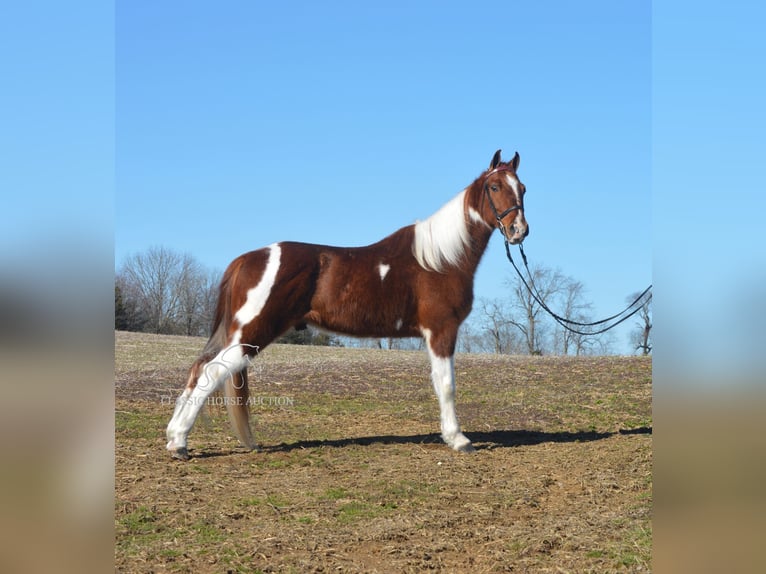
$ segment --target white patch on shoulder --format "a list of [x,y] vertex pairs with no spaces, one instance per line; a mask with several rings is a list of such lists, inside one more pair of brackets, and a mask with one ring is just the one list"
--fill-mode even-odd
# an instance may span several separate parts
[[379,273],[382,281],[384,280],[386,276],[390,269],[390,265],[382,263],[380,263],[378,267]]
[[403,320],[400,318],[396,320],[395,327],[397,331],[401,330],[401,329],[403,325]]
[[465,200],[466,189],[456,196],[425,221],[417,221],[414,228],[415,235],[412,250],[414,256],[423,269],[441,272],[449,265],[458,265],[463,257],[470,242],[464,204]]
[[281,248],[279,244],[274,244],[268,247],[269,251],[269,256],[265,270],[261,279],[256,286],[248,290],[247,294],[247,298],[243,306],[236,312],[235,317],[241,327],[246,325],[259,315],[266,303],[273,288],[280,265],[281,253]]

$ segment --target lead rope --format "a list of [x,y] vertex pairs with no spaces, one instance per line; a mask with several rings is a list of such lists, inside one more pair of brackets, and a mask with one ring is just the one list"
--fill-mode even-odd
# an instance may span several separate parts
[[[633,302],[620,312],[605,319],[592,322],[579,322],[560,316],[549,308],[543,300],[534,284],[533,278],[528,266],[527,259],[523,247],[519,243],[519,249],[529,280],[527,281],[513,259],[508,240],[504,237],[505,248],[507,257],[524,285],[538,304],[560,325],[567,330],[576,334],[588,336],[601,334],[615,327],[628,319],[638,312],[642,307],[652,299],[652,284],[644,290]],[[581,331],[571,326],[584,327],[595,327],[606,324],[618,318],[615,322],[593,331]]]

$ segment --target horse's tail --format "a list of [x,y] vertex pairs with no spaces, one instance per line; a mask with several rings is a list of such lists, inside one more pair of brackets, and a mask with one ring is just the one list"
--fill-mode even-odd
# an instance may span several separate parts
[[231,322],[231,284],[233,277],[240,268],[239,259],[236,259],[226,270],[219,286],[219,292],[211,331],[211,335],[202,352],[202,357],[208,361],[215,357],[215,356],[228,345],[229,329]]
[[256,450],[257,446],[252,435],[249,419],[249,414],[247,369],[245,368],[238,373],[233,374],[227,377],[225,385],[225,395],[228,415],[232,427],[238,438],[242,444],[251,450]]
[[[229,337],[230,327],[232,320],[232,307],[231,294],[232,282],[236,276],[243,262],[242,258],[238,258],[230,264],[224,274],[219,289],[219,294],[212,329],[212,333],[205,347],[199,360],[206,363],[214,358],[230,344]],[[224,387],[225,402],[231,425],[235,433],[242,444],[251,449],[256,449],[249,422],[249,414],[247,372],[246,367],[237,373],[231,373],[227,376]]]

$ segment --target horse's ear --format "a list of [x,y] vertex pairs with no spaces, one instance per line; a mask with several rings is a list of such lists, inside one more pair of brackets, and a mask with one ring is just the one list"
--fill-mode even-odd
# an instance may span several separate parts
[[517,171],[520,161],[520,157],[517,151],[515,154],[512,160],[511,159],[511,164],[514,171],[515,172]]
[[501,160],[501,151],[499,148],[495,153],[491,161],[489,169],[491,170],[496,168],[499,164]]

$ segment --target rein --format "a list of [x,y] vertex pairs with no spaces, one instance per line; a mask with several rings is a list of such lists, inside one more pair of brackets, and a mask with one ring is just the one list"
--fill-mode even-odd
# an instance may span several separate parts
[[512,257],[507,229],[502,220],[509,214],[517,210],[523,210],[523,204],[514,205],[500,213],[493,200],[486,180],[495,173],[502,171],[512,171],[509,167],[503,165],[494,168],[485,175],[484,191],[489,204],[504,239],[505,248],[507,257],[523,284],[538,304],[563,328],[575,334],[586,336],[598,335],[614,328],[634,315],[647,303],[652,299],[652,285],[646,288],[633,302],[620,312],[602,320],[590,322],[578,322],[562,316],[550,309],[543,299],[534,283],[532,274],[529,269],[526,255],[520,242],[518,246],[529,281],[524,276]]
[[[647,303],[652,299],[652,284],[648,287],[629,305],[619,313],[598,321],[590,322],[579,322],[560,316],[548,307],[534,284],[523,247],[519,243],[519,249],[529,280],[527,281],[513,259],[508,239],[504,237],[505,247],[507,257],[524,285],[538,304],[561,326],[572,333],[587,336],[597,335],[605,332],[617,326],[634,315]],[[588,328],[596,328],[596,330],[588,330]]]

